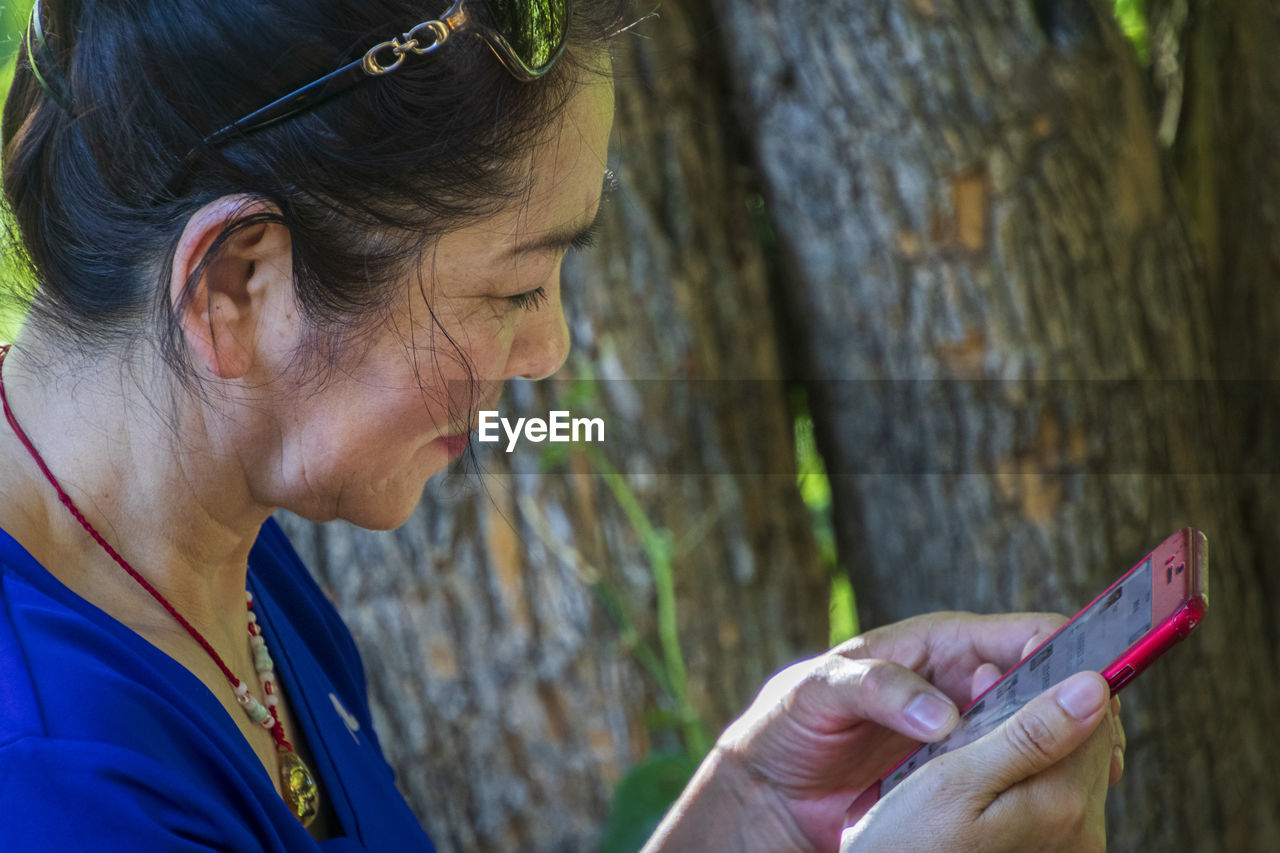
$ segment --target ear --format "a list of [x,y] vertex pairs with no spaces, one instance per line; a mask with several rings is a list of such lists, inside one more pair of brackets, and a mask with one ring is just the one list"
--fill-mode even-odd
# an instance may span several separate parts
[[[201,265],[212,246],[226,230],[250,215],[274,210],[265,201],[249,196],[225,196],[201,208],[188,220],[174,256],[170,286],[170,300],[187,345],[213,375],[227,380],[244,378],[263,355],[260,348],[267,340],[279,340],[280,323],[294,323],[291,239],[287,228],[277,223],[257,223],[229,235],[201,270]],[[193,282],[190,277],[199,269],[199,277]]]

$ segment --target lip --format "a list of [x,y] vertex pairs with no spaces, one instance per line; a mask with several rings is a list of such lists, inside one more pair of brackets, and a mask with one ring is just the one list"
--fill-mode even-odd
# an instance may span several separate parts
[[[438,436],[433,442],[439,442],[444,446],[451,460],[459,457],[465,452],[470,440],[470,433],[479,429],[478,415],[473,414],[473,421],[466,431],[450,435]],[[477,411],[496,408],[497,400],[501,395],[501,388],[492,402],[481,405]]]

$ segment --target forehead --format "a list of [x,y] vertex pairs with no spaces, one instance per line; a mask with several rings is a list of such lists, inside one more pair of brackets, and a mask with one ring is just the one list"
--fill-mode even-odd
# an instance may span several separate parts
[[495,256],[509,251],[516,245],[546,234],[588,224],[599,204],[606,167],[609,136],[613,117],[613,87],[610,77],[588,73],[587,79],[576,87],[558,118],[533,148],[527,158],[525,173],[529,178],[527,191],[495,215],[466,226],[454,234],[457,238],[484,242],[486,249],[482,254]]

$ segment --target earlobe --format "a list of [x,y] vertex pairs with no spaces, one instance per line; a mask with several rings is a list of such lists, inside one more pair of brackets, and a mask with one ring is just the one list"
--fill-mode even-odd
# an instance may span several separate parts
[[175,252],[170,283],[170,303],[188,348],[209,373],[222,379],[237,380],[249,374],[260,357],[264,333],[282,318],[275,317],[282,299],[292,301],[290,242],[288,232],[280,223],[258,221],[245,225],[245,219],[273,211],[263,200],[245,196],[225,196],[201,208],[188,221]]

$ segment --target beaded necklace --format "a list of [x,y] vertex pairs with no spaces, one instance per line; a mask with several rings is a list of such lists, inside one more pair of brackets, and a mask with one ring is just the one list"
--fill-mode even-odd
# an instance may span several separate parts
[[275,741],[280,761],[281,787],[285,802],[305,827],[318,815],[319,793],[315,779],[285,735],[278,711],[280,698],[276,686],[274,666],[255,614],[252,593],[246,590],[248,630],[256,671],[264,693],[265,704],[250,693],[248,685],[235,676],[212,646],[168,600],[112,547],[91,524],[64,490],[17,421],[10,408],[3,380],[3,365],[10,347],[0,345],[0,399],[8,424],[57,493],[61,501],[89,535],[191,635],[217,665],[233,689],[237,700],[252,722],[269,730]]

